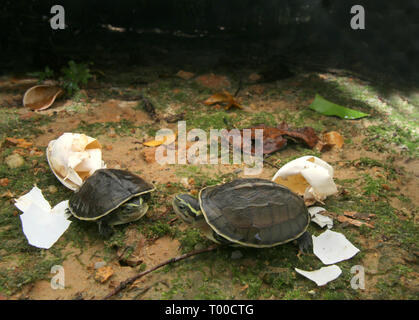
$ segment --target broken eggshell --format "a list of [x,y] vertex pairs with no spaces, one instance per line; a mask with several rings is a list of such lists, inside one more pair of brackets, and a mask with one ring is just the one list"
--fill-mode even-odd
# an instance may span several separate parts
[[326,226],[327,226],[328,229],[331,229],[333,226],[333,221],[330,217],[322,215],[319,213],[326,211],[324,208],[320,207],[309,207],[308,210],[311,217],[311,221],[316,223],[317,224],[322,228]]
[[322,201],[328,196],[335,194],[338,190],[333,180],[333,176],[334,170],[328,163],[314,156],[304,156],[289,162],[279,169],[272,179],[272,181],[285,186],[300,195],[304,196],[305,201],[311,200]]
[[323,267],[318,270],[312,271],[307,271],[296,268],[295,269],[296,272],[313,281],[318,285],[316,286],[323,286],[329,282],[334,280],[340,276],[342,272],[342,271],[339,266],[335,265],[324,267]]
[[15,206],[24,213],[20,215],[23,232],[28,241],[29,244],[38,248],[49,249],[61,236],[68,228],[71,223],[67,212],[68,204],[68,200],[62,201],[53,208],[52,209],[48,201],[44,198],[40,189],[35,186],[31,191],[17,199],[15,199]]
[[106,166],[102,160],[101,144],[95,139],[84,134],[72,133],[65,133],[57,139],[50,142],[47,148],[47,159],[50,167],[54,174],[60,181],[64,185],[68,188],[74,191],[78,189],[86,179],[92,175],[97,169],[106,168]]
[[32,87],[26,91],[23,97],[23,105],[31,109],[31,110],[38,111],[46,109],[50,107],[55,101],[58,97],[64,93],[64,90],[59,87],[50,85],[39,85]]
[[343,234],[329,230],[327,230],[318,236],[312,236],[313,242],[313,252],[324,264],[329,265],[337,263],[341,261],[347,260],[351,258],[359,252],[360,250],[353,245]]

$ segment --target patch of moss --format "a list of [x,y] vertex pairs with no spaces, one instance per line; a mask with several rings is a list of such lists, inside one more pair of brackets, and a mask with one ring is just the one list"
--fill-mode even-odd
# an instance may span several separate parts
[[419,155],[419,151],[417,147],[419,144],[419,135],[409,128],[401,128],[400,126],[393,124],[388,124],[386,125],[379,125],[369,126],[366,131],[367,135],[363,143],[367,146],[369,150],[375,150],[380,151],[384,150],[391,151],[393,150],[395,146],[398,146],[400,151],[398,152],[405,152],[409,155],[417,158]]
[[205,246],[210,242],[205,238],[204,238],[200,231],[200,230],[193,228],[189,227],[179,235],[177,237],[181,245],[182,252],[186,253],[191,251],[195,249],[195,246],[199,243],[203,245],[204,246]]
[[257,125],[263,124],[270,127],[275,127],[279,124],[278,123],[277,119],[273,113],[269,112],[262,111],[260,112],[253,113],[247,116],[246,119],[241,125],[242,128],[248,128],[253,127]]
[[0,292],[9,296],[13,294],[25,285],[33,282],[39,280],[47,279],[53,266],[62,264],[64,258],[51,258],[47,259],[43,257],[42,253],[40,254],[33,254],[27,257],[26,261],[23,261],[22,265],[12,269],[0,269]]
[[224,300],[228,298],[222,288],[222,281],[218,279],[208,279],[208,278],[203,281],[201,286],[198,288],[198,292],[194,297],[194,299],[201,300]]
[[188,110],[186,114],[185,120],[186,120],[187,131],[196,128],[209,132],[210,129],[219,129],[217,130],[226,129],[231,129],[239,124],[242,112],[238,111],[235,113],[233,112],[221,111],[205,112]]
[[56,119],[56,115],[50,115],[50,116],[38,114],[33,115],[30,119],[22,119],[16,109],[12,109],[0,108],[0,142],[6,137],[23,138],[32,138],[44,132],[40,128],[50,123]]
[[146,235],[147,238],[159,238],[165,235],[173,235],[173,230],[167,222],[168,221],[162,221],[158,220],[148,225]]
[[385,197],[387,193],[386,189],[382,187],[385,185],[387,181],[383,178],[378,178],[374,179],[374,178],[367,174],[365,174],[364,177],[364,183],[363,190],[364,194],[368,196],[373,195],[381,197]]

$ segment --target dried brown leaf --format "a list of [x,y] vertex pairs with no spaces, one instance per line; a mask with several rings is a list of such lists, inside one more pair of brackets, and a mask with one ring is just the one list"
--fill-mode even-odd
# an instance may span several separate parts
[[4,187],[8,186],[10,182],[8,178],[3,178],[1,179],[0,180],[0,186]]
[[218,103],[223,103],[225,104],[224,108],[227,110],[233,107],[238,107],[236,108],[244,109],[229,92],[225,91],[219,93],[217,93],[211,96],[203,102],[207,105],[212,105]]
[[357,212],[353,211],[344,211],[344,215],[350,217],[354,219],[360,219],[368,221],[375,216],[374,214],[362,213]]
[[[240,150],[251,150],[251,153],[254,154],[255,143],[256,139],[256,130],[263,130],[263,154],[270,154],[282,149],[287,145],[287,139],[295,138],[299,141],[302,141],[310,147],[314,147],[319,139],[311,127],[306,127],[299,129],[289,129],[287,123],[283,123],[277,127],[268,127],[263,124],[250,128],[251,132],[251,141],[243,141],[243,138],[239,142],[235,141],[229,132],[222,132],[222,138],[228,140],[232,144],[233,148]],[[243,129],[240,131],[241,137],[243,137]]]
[[181,70],[180,71],[176,73],[176,76],[185,80],[189,80],[195,76],[195,74],[193,73]]
[[9,190],[7,190],[7,191],[0,196],[0,197],[5,198],[13,198],[16,196]]
[[339,215],[337,218],[338,221],[342,223],[347,223],[351,225],[353,225],[357,227],[362,227],[360,226],[364,225],[370,228],[374,228],[374,226],[368,223],[357,220],[347,217],[343,215]]
[[341,134],[335,131],[330,131],[332,132],[328,132],[323,135],[323,142],[327,145],[335,146],[340,149],[341,148],[343,147],[344,141],[344,140]]
[[249,284],[246,284],[240,288],[241,293],[242,292],[248,289],[249,288]]

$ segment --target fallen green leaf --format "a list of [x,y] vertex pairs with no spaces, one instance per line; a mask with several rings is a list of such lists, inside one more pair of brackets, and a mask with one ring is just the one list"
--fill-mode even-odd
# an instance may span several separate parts
[[322,97],[316,93],[316,96],[309,108],[318,112],[324,115],[331,116],[337,116],[343,119],[357,119],[365,117],[370,115],[365,113],[348,108],[338,105],[326,100]]

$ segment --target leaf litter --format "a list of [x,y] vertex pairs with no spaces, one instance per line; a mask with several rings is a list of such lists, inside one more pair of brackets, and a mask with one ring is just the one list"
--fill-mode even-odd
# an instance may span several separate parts
[[229,109],[234,107],[236,108],[243,109],[243,108],[239,102],[228,92],[224,90],[223,92],[217,93],[211,96],[203,102],[205,104],[209,106],[220,103],[223,104],[225,110],[229,110]]
[[[296,129],[290,128],[287,123],[284,122],[276,127],[269,127],[264,124],[261,124],[254,127],[239,130],[241,137],[239,144],[234,138],[231,142],[231,137],[228,132],[224,131],[222,133],[224,139],[232,143],[233,148],[244,151],[247,150],[251,150],[251,153],[254,154],[255,145],[257,137],[256,130],[263,130],[263,155],[271,154],[280,150],[281,150],[287,146],[288,140],[292,140],[294,142],[299,142],[304,144],[310,148],[313,148],[317,143],[319,139],[312,127],[305,127]],[[250,142],[243,139],[244,134],[244,130],[250,130],[251,136]],[[250,144],[252,145],[245,145],[245,143]]]

